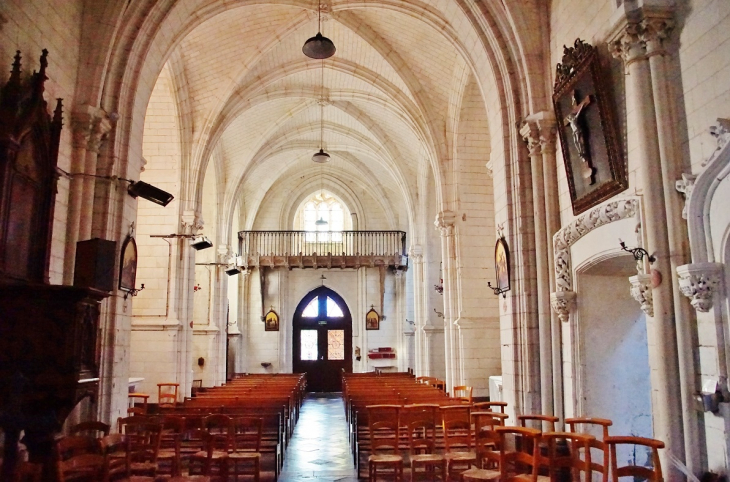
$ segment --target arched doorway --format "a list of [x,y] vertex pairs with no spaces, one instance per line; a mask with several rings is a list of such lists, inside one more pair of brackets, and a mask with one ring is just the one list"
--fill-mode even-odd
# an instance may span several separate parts
[[352,372],[352,321],[349,309],[343,299],[335,292],[329,288],[322,286],[308,293],[300,302],[295,311],[293,321],[293,334],[292,365],[294,373],[307,373],[308,390],[317,392],[340,391],[342,370]]

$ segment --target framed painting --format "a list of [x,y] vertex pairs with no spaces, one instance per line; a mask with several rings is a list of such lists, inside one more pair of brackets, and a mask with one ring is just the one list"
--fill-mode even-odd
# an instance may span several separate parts
[[119,282],[119,289],[130,292],[136,291],[135,288],[136,279],[137,261],[138,256],[136,242],[132,236],[128,236],[122,245],[121,252]]
[[506,292],[510,290],[510,256],[505,237],[500,237],[497,241],[495,247],[495,260],[496,286],[492,286],[491,282],[488,282],[488,286],[493,290],[496,295],[502,294],[506,298]]
[[279,317],[277,313],[271,308],[267,313],[264,318],[265,326],[265,331],[279,331]]
[[553,101],[559,138],[570,192],[573,214],[577,215],[628,188],[628,176],[620,147],[609,94],[605,83],[596,49],[577,38],[572,48],[564,47],[562,62],[557,65]]
[[366,317],[366,330],[379,330],[380,316],[375,309],[371,305],[371,309],[367,312]]

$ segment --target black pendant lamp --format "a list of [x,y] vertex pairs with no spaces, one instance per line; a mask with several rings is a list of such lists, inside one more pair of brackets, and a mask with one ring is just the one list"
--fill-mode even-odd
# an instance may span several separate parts
[[326,59],[334,55],[336,48],[333,42],[329,38],[325,37],[321,34],[321,5],[320,0],[318,0],[318,32],[315,36],[308,39],[302,47],[302,52],[308,57],[314,59]]
[[323,150],[323,120],[324,98],[324,85],[323,87],[324,79],[324,62],[322,62],[321,77],[321,88],[320,111],[320,150],[312,156],[313,162],[321,164],[327,163],[330,159],[330,155]]

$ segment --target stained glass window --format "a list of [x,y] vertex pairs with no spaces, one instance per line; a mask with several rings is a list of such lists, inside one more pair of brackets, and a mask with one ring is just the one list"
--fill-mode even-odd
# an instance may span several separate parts
[[315,297],[307,306],[303,311],[302,316],[306,318],[313,318],[318,316],[319,312],[319,304],[318,297]]
[[318,360],[318,330],[301,330],[300,340],[301,344],[300,355],[301,360]]
[[328,360],[345,360],[344,334],[344,330],[328,330]]
[[343,311],[333,299],[328,296],[326,301],[327,317],[343,317],[344,315]]

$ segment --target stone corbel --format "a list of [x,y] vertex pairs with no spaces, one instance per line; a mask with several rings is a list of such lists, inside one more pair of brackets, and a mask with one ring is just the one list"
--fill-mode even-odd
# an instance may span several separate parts
[[445,210],[447,211],[442,211],[437,214],[434,223],[435,227],[440,231],[443,236],[453,235],[454,227],[456,220],[456,215],[453,211]]
[[695,263],[679,266],[676,269],[679,279],[680,291],[689,298],[692,305],[698,312],[707,312],[713,307],[713,296],[721,280],[723,265],[722,263],[713,263],[706,262],[702,263]]
[[570,313],[575,308],[576,293],[572,291],[559,291],[551,294],[550,301],[551,299],[551,305],[553,309],[557,314],[561,322],[568,322]]
[[631,285],[631,295],[640,305],[642,311],[651,317],[654,317],[652,287],[652,276],[649,274],[639,274],[628,278]]

